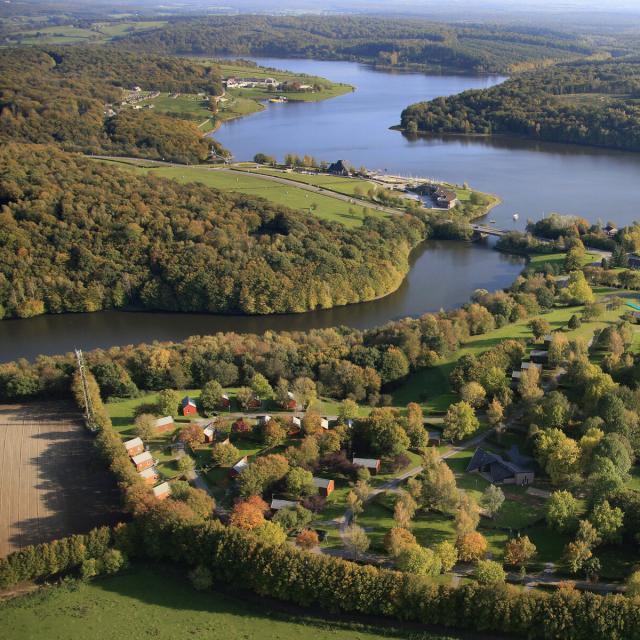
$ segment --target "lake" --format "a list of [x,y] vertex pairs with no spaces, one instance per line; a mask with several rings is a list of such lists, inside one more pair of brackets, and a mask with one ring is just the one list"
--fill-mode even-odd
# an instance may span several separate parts
[[[358,63],[264,58],[253,58],[262,65],[317,75],[356,86],[356,92],[320,103],[269,104],[266,110],[251,117],[228,122],[213,136],[233,152],[237,160],[251,159],[256,152],[264,152],[282,159],[286,153],[311,154],[319,160],[347,159],[351,164],[406,175],[424,176],[461,184],[467,182],[477,189],[499,195],[504,202],[490,214],[503,227],[523,228],[528,218],[537,219],[551,212],[581,215],[592,221],[614,219],[620,226],[638,218],[640,210],[640,154],[561,144],[533,142],[509,137],[409,136],[389,128],[399,123],[402,109],[412,103],[460,92],[467,89],[489,87],[505,79],[498,76],[437,76],[414,73],[388,73]],[[516,224],[511,216],[521,214]]]
[[[493,76],[446,76],[383,72],[355,63],[300,60],[255,59],[264,65],[318,75],[357,86],[357,91],[320,103],[268,104],[266,111],[224,124],[214,135],[239,159],[249,159],[259,151],[282,157],[287,153],[310,154],[326,160],[346,159],[353,164],[408,175],[428,176],[451,182],[467,182],[473,187],[499,195],[504,202],[489,215],[502,227],[523,228],[527,218],[537,218],[552,211],[580,214],[594,221],[612,219],[622,225],[638,217],[640,155],[567,145],[534,143],[510,138],[410,137],[389,128],[399,122],[401,110],[411,102],[493,85],[504,78]],[[268,330],[302,330],[339,325],[367,328],[399,318],[461,305],[478,288],[495,289],[509,286],[522,267],[522,260],[501,255],[484,245],[427,242],[414,252],[412,270],[398,292],[378,301],[297,315],[253,317],[188,314],[105,312],[41,317],[0,322],[0,361],[68,351],[77,346],[86,349],[160,340],[179,340],[188,336],[222,331],[261,332]],[[514,212],[521,214],[517,223],[511,218]]]

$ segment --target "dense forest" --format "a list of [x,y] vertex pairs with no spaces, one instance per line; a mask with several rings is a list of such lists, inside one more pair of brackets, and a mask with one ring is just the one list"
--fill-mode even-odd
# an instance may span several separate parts
[[123,98],[123,90],[137,85],[146,90],[186,92],[202,92],[216,96],[222,92],[221,79],[217,68],[180,59],[119,51],[113,47],[83,47],[5,49],[0,57],[0,141],[52,143],[71,151],[127,155],[194,163],[207,159],[210,143],[192,123],[159,115],[147,110],[122,109],[109,117],[107,105],[119,105]]
[[372,299],[395,290],[408,270],[408,253],[425,235],[425,225],[414,217],[397,217],[392,220],[368,219],[356,231],[245,195],[224,193],[196,184],[185,185],[151,176],[137,176],[104,164],[61,151],[51,146],[11,144],[5,144],[0,151],[0,308],[6,316],[28,317],[48,312],[87,311],[128,306],[181,311],[238,312],[253,314],[302,311]]
[[574,36],[543,29],[516,27],[505,28],[478,26],[460,27],[418,20],[347,16],[333,17],[307,16],[303,17],[236,16],[177,19],[167,26],[150,32],[130,35],[119,43],[140,50],[179,54],[196,54],[259,55],[354,60],[398,66],[419,66],[435,70],[462,72],[507,72],[523,66],[548,60],[564,60],[594,53],[592,45]]
[[403,111],[400,125],[409,132],[480,134],[515,134],[543,140],[592,145],[629,150],[640,150],[640,61],[637,57],[622,60],[580,61],[559,64],[519,75],[500,85],[484,90],[471,90],[457,95],[412,105]]

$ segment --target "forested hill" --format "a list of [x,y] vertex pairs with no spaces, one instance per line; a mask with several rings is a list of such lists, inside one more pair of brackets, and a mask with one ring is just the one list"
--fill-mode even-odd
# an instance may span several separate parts
[[592,145],[629,150],[640,151],[640,58],[563,63],[523,74],[500,85],[484,90],[471,90],[457,95],[412,105],[402,112],[401,127],[409,132],[477,134],[508,133],[543,140]]
[[119,105],[123,98],[123,90],[138,85],[144,90],[198,92],[217,95],[222,91],[221,79],[217,67],[187,61],[182,59],[121,51],[112,46],[102,47],[75,47],[3,49],[0,55],[0,143],[9,141],[55,143],[68,150],[170,159],[182,162],[196,162],[206,159],[209,151],[209,143],[192,123],[159,115],[147,110],[123,109],[110,118],[108,105]]
[[549,60],[563,60],[593,53],[593,45],[574,36],[537,28],[515,27],[506,28],[477,26],[462,27],[418,20],[344,16],[336,17],[303,16],[298,17],[237,16],[233,17],[209,17],[175,20],[168,26],[145,33],[131,35],[120,42],[136,49],[179,54],[201,54],[258,55],[353,60],[400,66],[418,66],[435,70],[463,72],[509,72],[520,67]]
[[372,299],[395,290],[408,270],[408,252],[424,236],[424,224],[412,216],[399,216],[393,220],[367,219],[357,231],[245,195],[224,193],[196,184],[181,185],[173,181],[150,176],[137,176],[100,162],[64,152],[52,146],[12,144],[0,145],[0,317],[27,317],[48,312],[86,311],[133,306],[162,310],[254,313],[293,312]]

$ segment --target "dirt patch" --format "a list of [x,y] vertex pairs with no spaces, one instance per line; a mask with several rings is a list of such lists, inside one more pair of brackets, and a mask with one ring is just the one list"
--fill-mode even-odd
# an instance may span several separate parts
[[122,519],[119,493],[113,477],[99,457],[93,443],[94,437],[84,427],[77,410],[73,405],[54,402],[46,402],[24,405],[0,405],[0,558],[25,546],[51,540],[75,533],[83,533],[98,525],[113,524]]

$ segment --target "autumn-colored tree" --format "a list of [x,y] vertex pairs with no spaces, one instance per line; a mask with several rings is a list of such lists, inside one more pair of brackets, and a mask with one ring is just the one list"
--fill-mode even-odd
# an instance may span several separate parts
[[480,517],[480,511],[478,506],[474,499],[467,493],[461,492],[455,518],[455,527],[458,538],[462,538],[467,534],[475,531],[479,523]]
[[423,450],[428,444],[429,436],[424,424],[424,416],[422,408],[419,404],[412,402],[407,405],[407,410],[405,430],[409,438],[411,447],[414,449]]
[[191,423],[181,428],[178,435],[178,439],[186,445],[193,447],[199,444],[204,443],[205,437],[203,429],[198,424]]
[[252,495],[244,500],[245,503],[250,505],[256,508],[265,515],[270,511],[270,507],[268,503],[258,495]]
[[540,382],[540,370],[536,367],[530,367],[530,368],[523,370],[518,385],[518,391],[522,399],[526,402],[532,403],[541,399],[544,393],[539,384]]
[[485,537],[477,531],[472,531],[459,538],[456,545],[460,559],[466,562],[474,562],[484,557],[488,548],[488,543]]
[[479,422],[471,405],[464,401],[450,405],[444,420],[445,428],[443,432],[443,436],[448,439],[458,441],[474,433],[479,428]]
[[486,396],[486,392],[482,385],[475,381],[470,381],[461,387],[460,393],[462,400],[466,402],[474,408],[479,408],[484,404]]
[[314,412],[307,412],[304,417],[302,421],[302,425],[303,431],[305,435],[310,436],[319,435],[322,431],[321,421],[322,419],[318,413]]
[[357,561],[358,557],[369,549],[370,541],[364,529],[353,523],[346,528],[343,538],[344,546],[351,552],[353,559]]
[[154,434],[154,427],[156,419],[152,414],[144,413],[137,416],[134,422],[134,431],[136,435],[146,442],[153,438]]
[[211,453],[212,461],[214,465],[224,467],[229,467],[237,463],[240,458],[240,452],[232,443],[217,443],[213,445]]
[[229,519],[229,524],[245,530],[252,530],[264,523],[265,521],[263,513],[257,505],[244,501],[236,504],[231,513]]
[[477,564],[474,570],[473,574],[475,578],[480,584],[491,585],[499,584],[505,582],[506,576],[504,569],[498,562],[491,560],[478,560]]
[[286,439],[287,435],[286,431],[276,419],[271,419],[263,425],[261,430],[262,440],[266,447],[270,448],[281,445]]
[[178,406],[178,396],[177,392],[171,389],[163,389],[158,393],[157,402],[157,413],[163,415],[173,415],[176,413]]
[[416,537],[407,529],[399,527],[394,527],[388,531],[384,539],[384,546],[390,556],[395,557],[397,556],[404,546],[411,544],[416,544]]
[[318,546],[319,542],[319,537],[315,530],[307,529],[303,529],[296,537],[296,545],[301,548],[305,550],[309,550],[314,548]]
[[537,550],[535,545],[530,540],[528,536],[519,536],[508,541],[505,548],[504,560],[507,565],[522,567],[525,567],[535,555]]
[[451,571],[457,562],[458,560],[458,552],[454,544],[448,540],[444,540],[435,546],[434,550],[441,563],[441,571],[444,573]]

